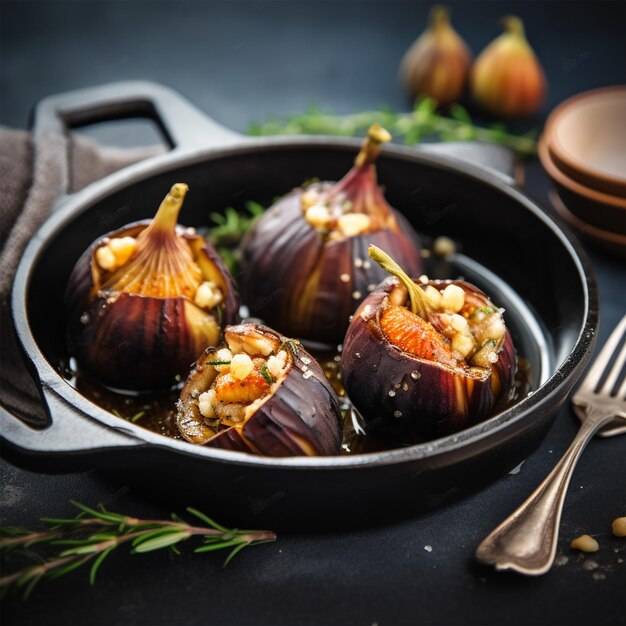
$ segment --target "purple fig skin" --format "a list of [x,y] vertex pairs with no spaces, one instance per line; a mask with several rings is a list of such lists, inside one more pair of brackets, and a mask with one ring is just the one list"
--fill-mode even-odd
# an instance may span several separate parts
[[[286,348],[291,356],[291,365],[285,377],[274,391],[248,419],[241,430],[231,426],[215,434],[206,426],[198,408],[197,399],[202,392],[207,391],[217,375],[214,368],[206,362],[215,359],[218,348],[210,348],[199,358],[182,389],[177,409],[177,425],[181,434],[187,441],[216,448],[240,451],[258,455],[275,457],[329,455],[336,455],[340,452],[343,430],[343,422],[337,396],[318,363],[301,345],[292,343],[292,349]],[[227,328],[228,332],[247,326],[264,335],[273,338],[281,345],[289,340],[268,327],[256,324],[242,324],[241,326]]]
[[411,274],[418,275],[422,272],[422,261],[418,236],[397,211],[393,213],[398,223],[398,229],[386,228],[370,233],[325,242],[303,216],[301,206],[302,189],[298,188],[289,193],[268,209],[253,226],[242,242],[243,258],[243,286],[244,300],[253,316],[261,319],[270,326],[290,336],[330,345],[336,345],[342,342],[350,317],[360,302],[388,273],[368,258],[367,250],[370,243],[392,252],[397,262]]
[[[69,279],[65,295],[68,350],[75,358],[82,374],[98,383],[121,390],[149,391],[171,387],[179,375],[185,375],[206,345],[199,346],[185,315],[185,306],[192,304],[183,297],[169,298],[158,298],[126,293],[94,293],[93,268],[95,251],[103,239],[130,236],[135,237],[151,223],[150,219],[130,224],[96,239],[83,254],[74,267]],[[220,326],[239,322],[239,296],[236,284],[217,252],[209,243],[200,244],[200,252],[214,264],[222,276],[227,287],[222,304]],[[192,244],[204,241],[194,230],[177,227],[177,234]]]
[[[356,312],[346,335],[343,348],[341,369],[344,386],[349,397],[370,427],[404,432],[414,440],[430,439],[452,433],[484,419],[492,412],[498,401],[507,397],[512,390],[517,364],[516,353],[510,333],[507,329],[497,362],[481,376],[471,377],[460,368],[454,368],[408,354],[390,343],[383,333],[378,322],[382,303],[398,283],[397,279],[388,276],[363,302]],[[464,281],[430,281],[437,287],[454,284],[484,300],[486,306],[493,306],[486,295],[476,287]]]

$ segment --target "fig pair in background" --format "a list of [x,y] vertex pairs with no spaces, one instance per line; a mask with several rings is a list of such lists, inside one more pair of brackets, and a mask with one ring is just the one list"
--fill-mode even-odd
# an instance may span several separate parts
[[547,89],[547,82],[542,68],[526,38],[522,21],[518,17],[508,16],[503,18],[504,33],[491,42],[472,63],[472,56],[469,48],[450,23],[449,10],[442,6],[436,6],[431,10],[428,28],[422,33],[405,54],[400,65],[400,77],[408,92],[416,97],[431,97],[441,108],[461,101],[468,86],[472,100],[489,113],[499,117],[512,118],[527,116],[538,110],[543,102]]
[[[379,127],[372,128],[350,172],[340,182],[318,182],[296,189],[268,209],[254,225],[243,242],[243,286],[248,306],[269,325],[239,324],[239,298],[235,283],[214,249],[194,231],[176,225],[187,186],[175,184],[152,221],[134,223],[98,239],[77,263],[67,289],[68,343],[80,369],[96,381],[117,389],[137,391],[163,389],[185,379],[175,420],[182,437],[196,444],[272,456],[339,454],[343,429],[339,399],[318,363],[293,336],[312,343],[336,345],[345,340],[341,369],[349,398],[372,428],[401,430],[410,442],[451,432],[487,416],[512,387],[516,360],[511,339],[499,312],[482,292],[463,282],[411,280],[403,270],[420,277],[422,264],[417,234],[386,201],[376,181],[375,160],[389,135]],[[404,270],[390,260],[380,248],[391,251]]]

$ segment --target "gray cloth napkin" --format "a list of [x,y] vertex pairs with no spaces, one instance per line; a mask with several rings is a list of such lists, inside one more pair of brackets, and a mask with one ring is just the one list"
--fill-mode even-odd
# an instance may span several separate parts
[[84,138],[45,133],[32,133],[0,127],[0,261],[0,404],[9,411],[34,426],[43,426],[47,420],[38,385],[32,378],[36,375],[23,359],[11,318],[10,303],[12,285],[19,261],[27,243],[53,210],[55,203],[62,195],[80,190],[90,183],[136,161],[158,153],[162,148],[135,149],[131,150],[103,147]]

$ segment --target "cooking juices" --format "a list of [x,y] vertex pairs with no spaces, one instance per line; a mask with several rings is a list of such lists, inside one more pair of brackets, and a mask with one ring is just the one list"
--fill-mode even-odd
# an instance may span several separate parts
[[[183,439],[176,425],[176,406],[180,393],[180,386],[164,392],[141,394],[129,394],[117,392],[97,384],[77,374],[69,360],[61,365],[61,374],[81,394],[104,410],[137,425],[164,436],[176,439]],[[342,384],[340,370],[341,350],[312,351],[312,356],[318,360],[326,376],[340,398],[340,409],[344,417],[343,432],[339,455],[345,455],[366,453],[405,447],[417,441],[412,442],[392,430],[388,432],[368,433],[358,413],[354,412]],[[523,358],[518,358],[518,366],[511,395],[494,408],[494,413],[505,410],[526,396],[531,389],[530,380],[530,364]]]

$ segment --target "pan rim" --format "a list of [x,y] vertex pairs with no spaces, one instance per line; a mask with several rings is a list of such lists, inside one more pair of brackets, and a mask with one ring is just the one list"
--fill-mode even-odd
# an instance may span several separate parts
[[247,138],[233,146],[219,148],[184,150],[177,149],[121,170],[62,200],[57,209],[44,223],[31,240],[18,265],[12,292],[12,313],[18,337],[28,357],[34,364],[44,385],[51,381],[63,381],[63,385],[54,385],[55,392],[59,394],[86,418],[136,439],[139,447],[146,445],[218,462],[256,467],[307,470],[353,469],[437,459],[465,448],[470,451],[486,439],[516,424],[553,401],[563,385],[573,386],[591,357],[599,318],[597,285],[590,261],[577,240],[558,218],[547,215],[536,202],[492,171],[442,155],[397,145],[385,146],[382,156],[435,166],[486,184],[520,204],[542,222],[557,238],[576,268],[584,295],[584,315],[573,347],[539,388],[513,406],[477,424],[450,435],[404,448],[342,456],[265,458],[224,450],[212,449],[169,438],[123,420],[95,405],[65,381],[40,349],[31,331],[26,298],[29,291],[32,270],[54,235],[60,232],[77,216],[88,210],[109,194],[158,174],[177,168],[251,152],[299,148],[353,150],[360,142],[354,139],[316,136],[281,137],[262,138]]

